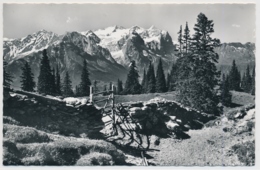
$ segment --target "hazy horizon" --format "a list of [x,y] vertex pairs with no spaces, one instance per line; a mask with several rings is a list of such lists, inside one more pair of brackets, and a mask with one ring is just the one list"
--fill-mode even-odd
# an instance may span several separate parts
[[197,16],[200,12],[204,13],[208,18],[214,22],[214,28],[215,32],[212,36],[220,39],[222,43],[227,42],[240,42],[242,43],[251,42],[255,43],[255,29],[256,25],[255,6],[254,4],[199,4],[197,5],[191,4],[121,4],[3,4],[3,17],[4,15],[3,26],[4,30],[3,35],[6,38],[21,38],[43,29],[60,35],[66,33],[64,32],[95,30],[104,28],[116,25],[128,28],[136,25],[147,29],[153,25],[160,29],[168,31],[174,41],[177,41],[177,34],[181,24],[183,28],[187,20],[192,35],[193,33],[193,27],[196,22]]

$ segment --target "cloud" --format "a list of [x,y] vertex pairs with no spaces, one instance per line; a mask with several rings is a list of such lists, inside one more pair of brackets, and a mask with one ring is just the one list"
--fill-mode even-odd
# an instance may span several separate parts
[[70,23],[71,22],[71,18],[69,17],[67,17],[66,23]]
[[237,24],[232,24],[232,28],[233,27],[239,28],[241,26]]

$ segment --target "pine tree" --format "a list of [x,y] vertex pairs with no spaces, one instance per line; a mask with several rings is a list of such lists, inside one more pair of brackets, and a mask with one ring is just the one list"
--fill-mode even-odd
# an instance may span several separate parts
[[252,78],[250,74],[250,70],[249,65],[247,65],[246,74],[245,82],[245,86],[244,91],[248,93],[250,93],[252,89]]
[[179,48],[179,52],[182,53],[182,50],[183,46],[182,48],[183,43],[182,32],[182,26],[181,24],[180,29],[178,33],[179,35],[178,36]]
[[241,87],[244,91],[246,84],[246,73],[245,71],[242,77],[241,83]]
[[43,50],[43,56],[41,60],[40,67],[40,71],[38,79],[38,84],[37,82],[38,88],[38,92],[41,93],[48,94],[52,94],[51,82],[52,80],[52,74],[49,61],[47,54],[47,49]]
[[55,78],[56,76],[56,81],[55,86],[56,90],[55,90],[57,95],[61,95],[61,82],[59,70],[57,65],[56,70],[56,74]]
[[167,73],[167,77],[166,84],[167,91],[170,91],[170,87],[171,89],[170,85],[171,81],[171,77],[169,73]]
[[142,88],[142,93],[146,93],[147,89],[147,77],[145,67],[144,70],[142,82],[141,84]]
[[75,96],[80,96],[80,90],[79,86],[76,85],[75,88]]
[[89,77],[89,73],[87,67],[87,63],[85,59],[83,62],[83,65],[81,77],[81,81],[80,86],[81,96],[89,96],[90,90],[91,81],[90,81]]
[[140,94],[142,90],[142,88],[140,84],[139,83],[139,79],[138,81],[139,76],[138,71],[137,72],[135,61],[132,61],[131,64],[130,69],[128,73],[127,78],[125,85],[124,93],[127,94]]
[[149,67],[147,73],[147,93],[155,93],[156,89],[156,81],[154,72],[154,68],[151,62],[150,61]]
[[10,75],[6,70],[7,62],[4,61],[4,65],[3,72],[4,70],[3,81],[3,85],[8,88],[10,88],[12,82],[13,82],[12,78],[13,80],[13,76]]
[[67,71],[66,70],[65,78],[64,76],[63,89],[63,95],[66,96],[73,96],[73,95],[72,84],[71,86],[72,83],[70,79],[70,77]]
[[166,86],[166,82],[163,68],[162,63],[162,62],[161,58],[160,58],[157,69],[156,80],[156,92],[162,93],[160,92],[165,92],[167,91]]
[[225,75],[225,74],[222,75],[221,90],[221,101],[224,106],[230,106],[231,102],[232,96],[229,90],[229,84],[228,84],[229,82]]
[[186,26],[184,30],[184,36],[183,34],[184,43],[184,48],[182,49],[185,49],[185,53],[188,53],[190,40],[190,31],[188,27],[188,22],[186,22]]
[[29,62],[25,62],[24,66],[20,69],[22,69],[21,82],[21,88],[22,90],[31,92],[34,91],[35,85],[33,72],[32,74],[31,69],[28,63]]
[[[188,55],[183,55],[179,61],[181,65],[178,65],[178,73],[182,73],[181,77],[178,74],[178,79],[177,88],[179,100],[184,104],[200,111],[218,115],[221,111],[221,107],[218,107],[219,101],[219,97],[217,96],[217,92],[215,88],[219,83],[220,72],[217,71],[216,64],[218,61],[218,54],[214,50],[214,48],[220,45],[220,41],[217,39],[212,39],[211,35],[214,31],[213,25],[214,27],[213,21],[208,19],[204,14],[200,13],[198,16],[194,29],[195,32],[192,39],[191,46],[192,46],[191,51]],[[186,65],[184,68],[180,67]],[[185,76],[183,75],[188,74]]]
[[55,74],[55,70],[53,67],[52,71],[51,84],[51,91],[53,95],[56,95],[56,80],[55,76],[56,78]]
[[122,94],[123,90],[123,85],[122,81],[118,79],[117,84],[117,94],[120,94],[118,95]]
[[251,90],[252,88],[251,93],[253,95],[255,95],[255,68],[254,66],[252,73],[252,87]]
[[240,89],[240,81],[241,77],[240,79],[240,74],[238,70],[234,59],[233,62],[232,67],[229,74],[230,80],[230,89],[233,90],[239,91]]
[[169,82],[168,91],[172,91],[176,89],[176,82],[178,75],[179,75],[182,73],[178,74],[177,70],[178,72],[177,67],[178,66],[174,63],[173,62],[170,74],[169,80],[168,84]]

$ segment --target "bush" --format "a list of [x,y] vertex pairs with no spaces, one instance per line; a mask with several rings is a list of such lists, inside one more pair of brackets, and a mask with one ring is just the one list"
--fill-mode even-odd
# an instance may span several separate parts
[[22,164],[20,160],[20,154],[16,146],[16,144],[6,139],[4,139],[3,142],[3,165],[20,165]]
[[112,159],[111,155],[104,153],[93,152],[87,155],[82,156],[77,162],[76,165],[81,166],[99,165],[113,165],[114,163]]
[[14,125],[4,124],[3,130],[4,132],[4,137],[16,143],[30,143],[39,142],[37,143],[44,142],[49,142],[50,140],[47,134],[43,132],[40,132],[33,128],[27,127],[18,126]]
[[255,141],[247,141],[246,143],[238,144],[237,144],[233,146],[232,147],[232,151],[233,149],[235,153],[236,153],[238,157],[241,162],[248,166],[254,166],[255,164]]

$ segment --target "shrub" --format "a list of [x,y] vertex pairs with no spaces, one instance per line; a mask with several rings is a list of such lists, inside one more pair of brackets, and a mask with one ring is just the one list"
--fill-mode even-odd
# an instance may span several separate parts
[[3,142],[3,165],[20,165],[22,164],[20,160],[20,154],[16,146],[16,144],[6,139],[4,139]]
[[105,153],[93,152],[87,155],[82,156],[77,162],[76,165],[81,166],[99,165],[113,165],[114,163],[112,159],[111,155]]
[[246,143],[238,144],[237,144],[233,146],[232,145],[232,150],[234,150],[234,151],[237,155],[240,161],[246,165],[253,166],[255,165],[255,141],[247,141]]
[[4,124],[3,131],[4,129],[4,137],[16,143],[25,143],[42,142],[49,142],[50,140],[47,134],[43,132],[40,132],[33,128],[27,127],[18,126],[14,125]]

